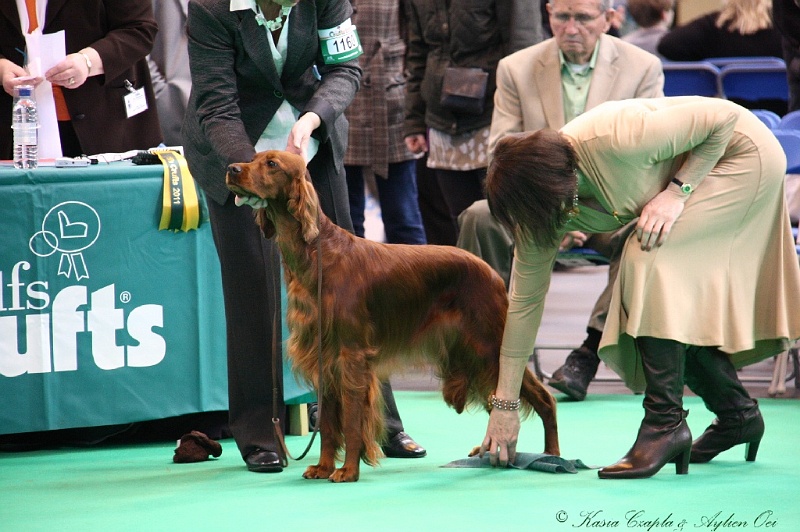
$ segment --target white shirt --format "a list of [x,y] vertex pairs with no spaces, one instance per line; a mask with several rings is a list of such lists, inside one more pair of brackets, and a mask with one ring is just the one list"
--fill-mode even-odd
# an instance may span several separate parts
[[[300,115],[300,111],[291,105],[288,101],[284,100],[254,146],[257,152],[269,150],[285,150],[290,132]],[[275,43],[271,32],[264,26],[277,72],[281,74],[286,60],[288,47],[288,30],[290,11],[283,26],[285,31],[281,31],[279,41]],[[256,13],[261,13],[254,0],[230,0],[230,11],[250,9]],[[306,162],[310,161],[317,153],[319,146],[319,141],[311,136],[309,142],[307,152],[303,155]]]

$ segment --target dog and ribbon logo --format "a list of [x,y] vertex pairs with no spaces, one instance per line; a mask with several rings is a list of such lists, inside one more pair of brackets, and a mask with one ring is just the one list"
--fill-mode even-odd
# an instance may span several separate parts
[[93,245],[99,237],[101,226],[100,218],[97,212],[90,206],[85,203],[74,201],[67,201],[58,204],[50,209],[43,219],[41,229],[32,236],[29,242],[29,248],[36,255],[40,257],[47,257],[57,252],[61,252],[58,274],[70,278],[74,274],[76,281],[90,277],[82,252]]

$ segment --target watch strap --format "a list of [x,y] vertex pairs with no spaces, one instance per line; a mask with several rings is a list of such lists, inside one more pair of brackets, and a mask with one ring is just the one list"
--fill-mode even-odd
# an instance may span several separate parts
[[672,178],[671,182],[677,185],[683,194],[688,195],[692,193],[694,189],[693,185],[689,184],[690,183],[685,183],[676,178]]

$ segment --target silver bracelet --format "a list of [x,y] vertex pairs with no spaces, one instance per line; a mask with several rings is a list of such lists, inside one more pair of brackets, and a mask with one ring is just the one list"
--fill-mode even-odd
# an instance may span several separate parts
[[87,68],[87,77],[91,76],[91,71],[93,64],[92,62],[87,54],[81,51],[82,52],[77,52],[81,55],[82,55],[85,61]]
[[519,398],[515,400],[511,400],[499,399],[493,394],[489,398],[489,405],[490,411],[493,407],[499,410],[516,411],[520,409],[521,402]]

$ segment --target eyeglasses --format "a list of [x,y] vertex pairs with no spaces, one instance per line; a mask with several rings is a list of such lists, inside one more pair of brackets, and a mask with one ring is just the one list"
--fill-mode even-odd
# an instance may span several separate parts
[[581,26],[584,26],[604,15],[606,13],[602,12],[596,15],[591,15],[579,13],[580,14],[557,13],[552,15],[553,19],[555,19],[558,23],[563,24],[567,24],[571,19],[575,21],[575,23]]

